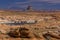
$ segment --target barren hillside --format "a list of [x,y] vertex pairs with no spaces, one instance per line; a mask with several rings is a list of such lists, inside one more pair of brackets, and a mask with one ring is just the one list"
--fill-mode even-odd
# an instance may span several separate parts
[[[49,12],[35,11],[27,11],[23,12],[15,11],[16,12],[12,11],[4,11],[0,12],[0,33],[1,31],[0,35],[0,39],[3,40],[60,40],[60,12],[59,11],[55,12]],[[7,33],[11,31],[10,30],[18,28],[20,28],[21,27],[26,28],[30,30],[29,33],[30,31],[30,36],[33,38],[23,38],[19,37],[19,38],[10,37]],[[45,35],[45,34],[49,34],[50,35]],[[56,35],[55,37],[53,36]],[[52,33],[52,37],[51,35]],[[46,36],[48,37],[45,37]],[[57,36],[57,37],[56,38],[56,36]]]

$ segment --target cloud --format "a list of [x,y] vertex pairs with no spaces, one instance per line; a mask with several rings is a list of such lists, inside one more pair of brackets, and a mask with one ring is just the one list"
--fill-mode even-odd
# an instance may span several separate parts
[[17,2],[14,4],[25,4],[30,2]]
[[29,0],[32,2],[42,2],[53,3],[60,3],[60,0]]
[[9,9],[17,8],[15,9],[20,8],[22,8],[20,9],[25,8],[28,6],[29,2],[25,1],[27,2],[14,2],[14,3],[9,5],[8,8]]
[[[27,8],[28,5],[32,5],[33,9],[60,9],[59,6],[60,8],[59,3],[60,5],[60,0],[27,0],[29,1],[25,1],[21,2],[20,1],[16,2],[12,3],[14,4],[10,4],[8,8],[10,9],[11,8],[15,8],[13,9],[17,8],[16,9],[22,8],[23,9]],[[58,4],[58,5],[57,6],[57,4]]]

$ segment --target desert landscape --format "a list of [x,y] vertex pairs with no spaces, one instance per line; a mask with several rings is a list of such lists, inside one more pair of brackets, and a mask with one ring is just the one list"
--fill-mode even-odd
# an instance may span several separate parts
[[52,12],[46,11],[0,11],[0,40],[60,40],[60,11],[50,11]]

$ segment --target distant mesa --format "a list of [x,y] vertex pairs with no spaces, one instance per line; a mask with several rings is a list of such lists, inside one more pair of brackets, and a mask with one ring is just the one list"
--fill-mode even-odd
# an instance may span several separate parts
[[28,6],[27,9],[27,11],[32,11],[32,9],[33,11],[32,6]]
[[4,10],[0,10],[0,12],[6,12]]

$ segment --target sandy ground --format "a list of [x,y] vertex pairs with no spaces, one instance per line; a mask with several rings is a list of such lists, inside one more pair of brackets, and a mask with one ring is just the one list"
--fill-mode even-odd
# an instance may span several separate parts
[[[0,14],[0,19],[3,18],[7,20],[13,20],[18,21],[17,19],[21,20],[19,21],[23,20],[37,20],[38,22],[34,24],[28,24],[20,25],[14,26],[16,25],[13,26],[4,24],[0,24],[0,31],[2,31],[2,34],[0,34],[0,40],[45,40],[45,38],[44,37],[38,38],[30,38],[32,39],[24,38],[12,38],[6,35],[5,33],[9,31],[10,29],[11,28],[16,29],[14,28],[21,27],[25,27],[30,29],[30,31],[31,29],[33,33],[38,33],[36,34],[41,33],[42,34],[48,31],[52,31],[54,34],[55,31],[59,31],[60,29],[60,13],[59,15],[60,12],[18,12],[20,13],[16,12],[3,12],[1,13]],[[60,39],[58,39],[51,37],[50,40],[60,40]],[[37,28],[37,30],[34,29]],[[59,33],[60,32],[56,33],[59,34]],[[8,14],[3,14],[6,13]],[[15,13],[15,14],[14,15],[14,13]],[[16,13],[17,13],[17,14],[16,15]],[[24,13],[25,13],[25,14],[24,15]],[[2,17],[2,15],[3,15],[3,16]],[[39,29],[39,30],[38,31],[38,29]],[[6,38],[6,36],[7,36],[7,37]]]

